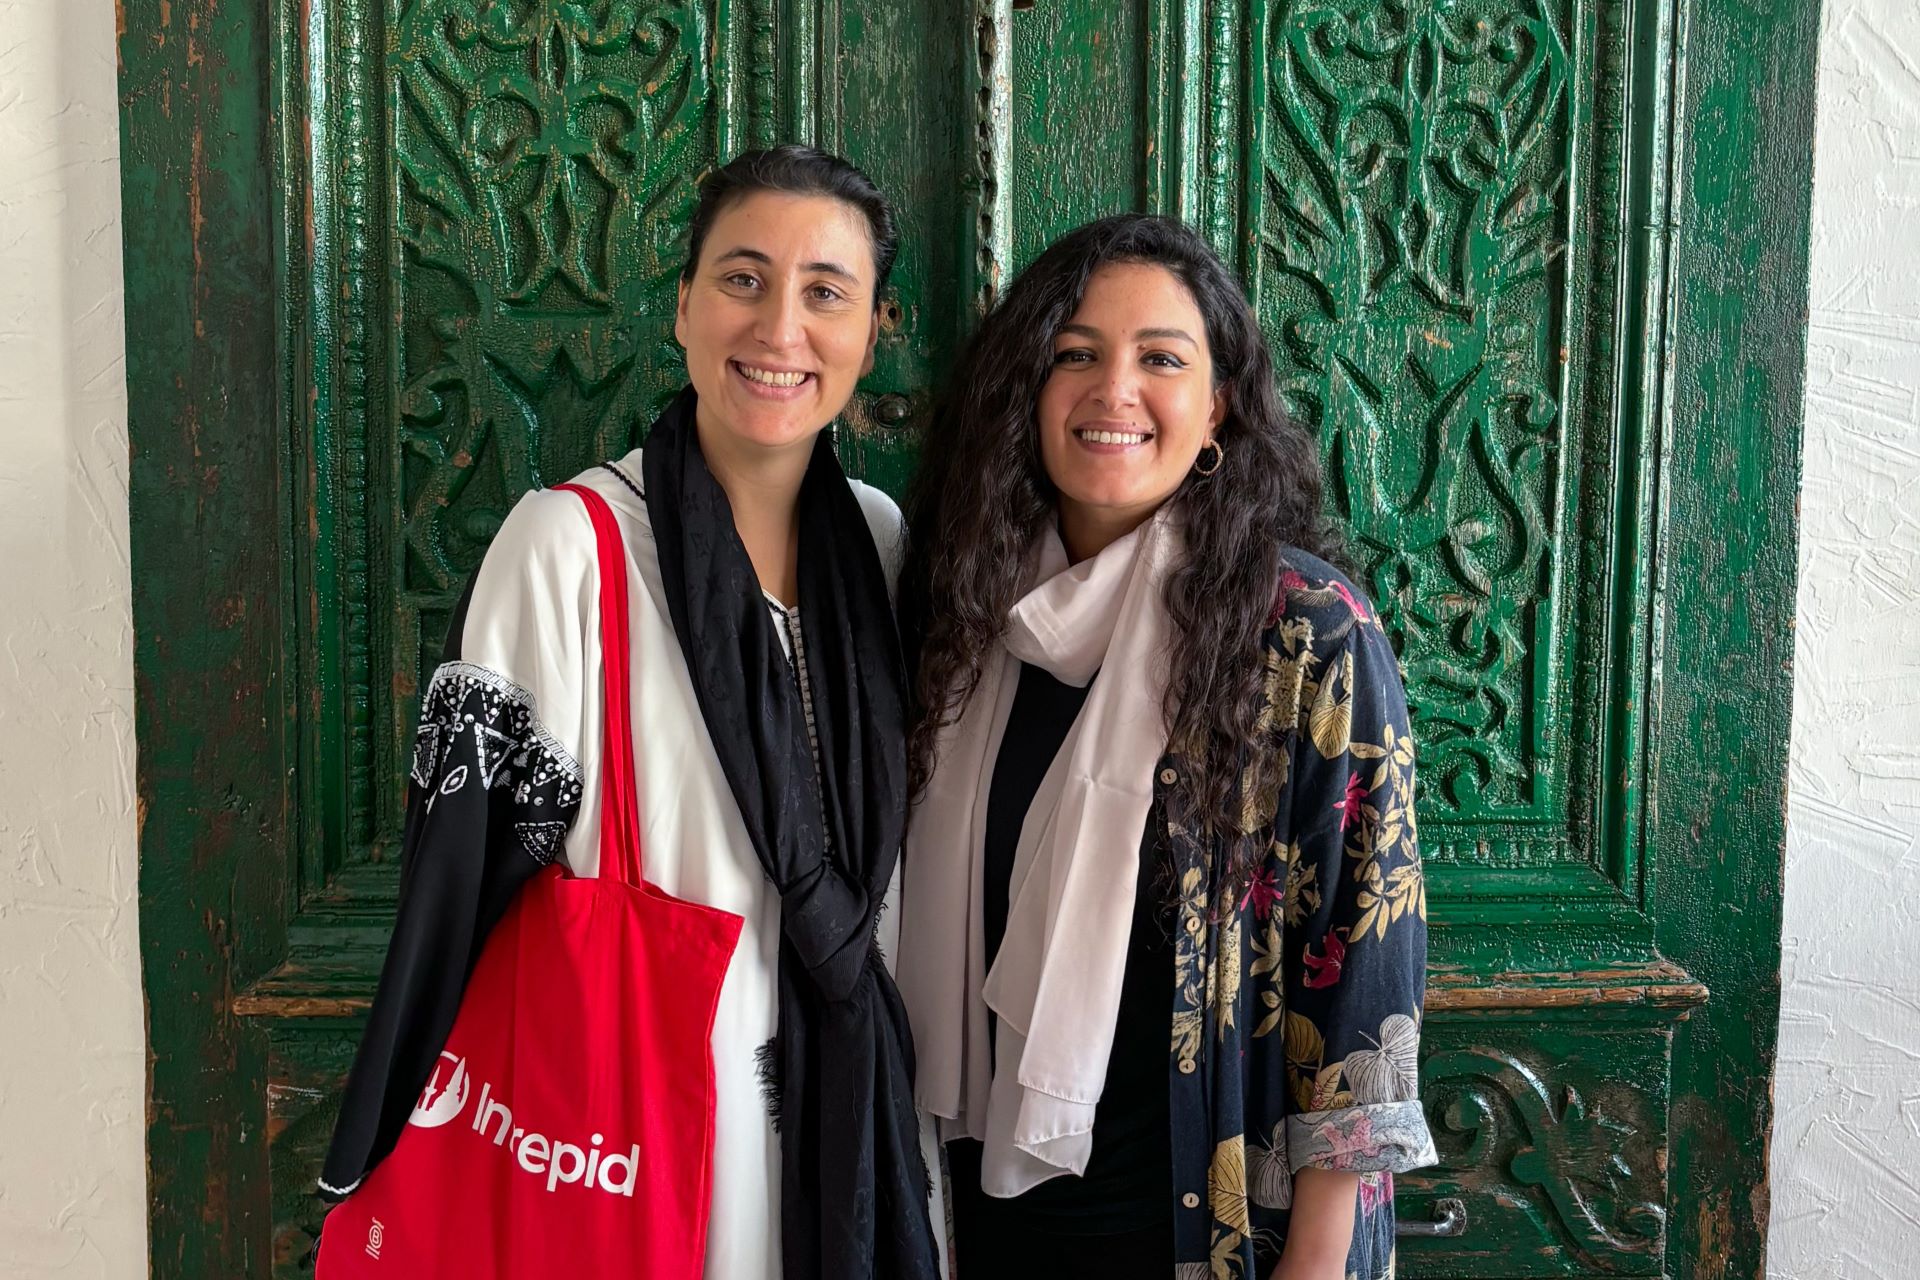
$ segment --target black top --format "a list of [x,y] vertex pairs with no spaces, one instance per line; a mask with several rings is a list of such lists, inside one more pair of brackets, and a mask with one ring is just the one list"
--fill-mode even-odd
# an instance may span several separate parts
[[[1150,819],[1143,834],[1135,909],[1111,1056],[1095,1119],[1090,1159],[1084,1176],[1059,1175],[1010,1200],[991,1200],[980,1193],[980,1143],[962,1139],[949,1145],[955,1193],[1000,1221],[1015,1219],[1056,1233],[1093,1235],[1125,1231],[1171,1216],[1171,1157],[1169,1069],[1174,955],[1167,896],[1156,871],[1165,860]],[[1086,700],[1088,689],[1065,685],[1040,668],[1024,664],[992,776],[984,838],[983,917],[987,962],[990,968],[1005,932],[1016,845],[1031,802]]]

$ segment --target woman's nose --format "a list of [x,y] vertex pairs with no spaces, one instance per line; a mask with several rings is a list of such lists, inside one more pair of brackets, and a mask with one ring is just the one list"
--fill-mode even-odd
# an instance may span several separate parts
[[1131,407],[1137,404],[1139,399],[1138,378],[1130,368],[1122,367],[1106,372],[1093,389],[1093,399],[1104,408],[1111,410]]
[[760,310],[755,335],[756,339],[769,350],[785,350],[799,344],[802,334],[802,312],[800,299],[789,294],[769,294]]

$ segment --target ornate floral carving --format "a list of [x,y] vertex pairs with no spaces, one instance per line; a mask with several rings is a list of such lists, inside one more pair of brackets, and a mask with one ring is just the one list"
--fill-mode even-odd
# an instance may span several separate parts
[[1582,1268],[1604,1272],[1639,1272],[1665,1249],[1665,1091],[1647,1092],[1602,1080],[1577,1084],[1564,1078],[1571,1070],[1552,1071],[1505,1049],[1478,1047],[1432,1053],[1421,1067],[1429,1122],[1440,1157],[1437,1167],[1401,1179],[1409,1191],[1441,1185],[1477,1190],[1514,1208],[1516,1188],[1532,1190],[1519,1206],[1552,1241],[1578,1255]]
[[622,450],[660,396],[679,379],[670,323],[681,233],[698,169],[712,158],[712,42],[705,5],[645,0],[415,0],[394,20],[389,65],[394,91],[394,214],[400,246],[396,394],[400,453],[401,593],[450,594],[477,560],[507,506],[528,488],[556,481],[604,453]]
[[1567,235],[1571,138],[1567,9],[1553,0],[1277,0],[1269,15],[1262,226],[1262,319],[1277,340],[1290,406],[1319,429],[1335,501],[1402,653],[1423,756],[1427,803],[1437,817],[1483,819],[1539,815],[1540,725],[1556,658],[1548,596],[1556,580],[1559,456],[1565,425],[1560,393],[1565,300],[1558,267]]

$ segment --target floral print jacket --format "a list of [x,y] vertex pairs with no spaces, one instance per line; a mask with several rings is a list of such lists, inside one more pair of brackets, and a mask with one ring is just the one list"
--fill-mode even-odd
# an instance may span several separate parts
[[[1183,759],[1174,748],[1160,762],[1155,806],[1177,881],[1176,978],[1169,1072],[1173,1114],[1176,1280],[1264,1280],[1285,1239],[1294,1171],[1311,1166],[1362,1174],[1348,1275],[1359,1280],[1385,1280],[1394,1270],[1392,1174],[1430,1164],[1435,1157],[1417,1090],[1417,1058],[1425,983],[1426,901],[1414,814],[1414,753],[1397,659],[1375,611],[1330,564],[1290,548],[1265,646],[1266,678],[1260,725],[1284,740],[1275,776],[1242,779],[1240,831],[1204,836],[1182,798]],[[1248,841],[1255,874],[1243,888],[1218,879],[1228,840]]]

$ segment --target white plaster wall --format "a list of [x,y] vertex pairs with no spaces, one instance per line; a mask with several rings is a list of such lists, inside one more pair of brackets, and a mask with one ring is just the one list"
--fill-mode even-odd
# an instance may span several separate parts
[[0,0],[0,1276],[10,1280],[146,1276],[143,1025],[137,935],[126,431],[114,10],[106,0]]
[[1783,1009],[1776,1085],[1769,1275],[1778,1280],[1911,1280],[1920,1274],[1920,5],[1913,0],[1824,0],[1811,265],[1811,316],[1783,965]]

